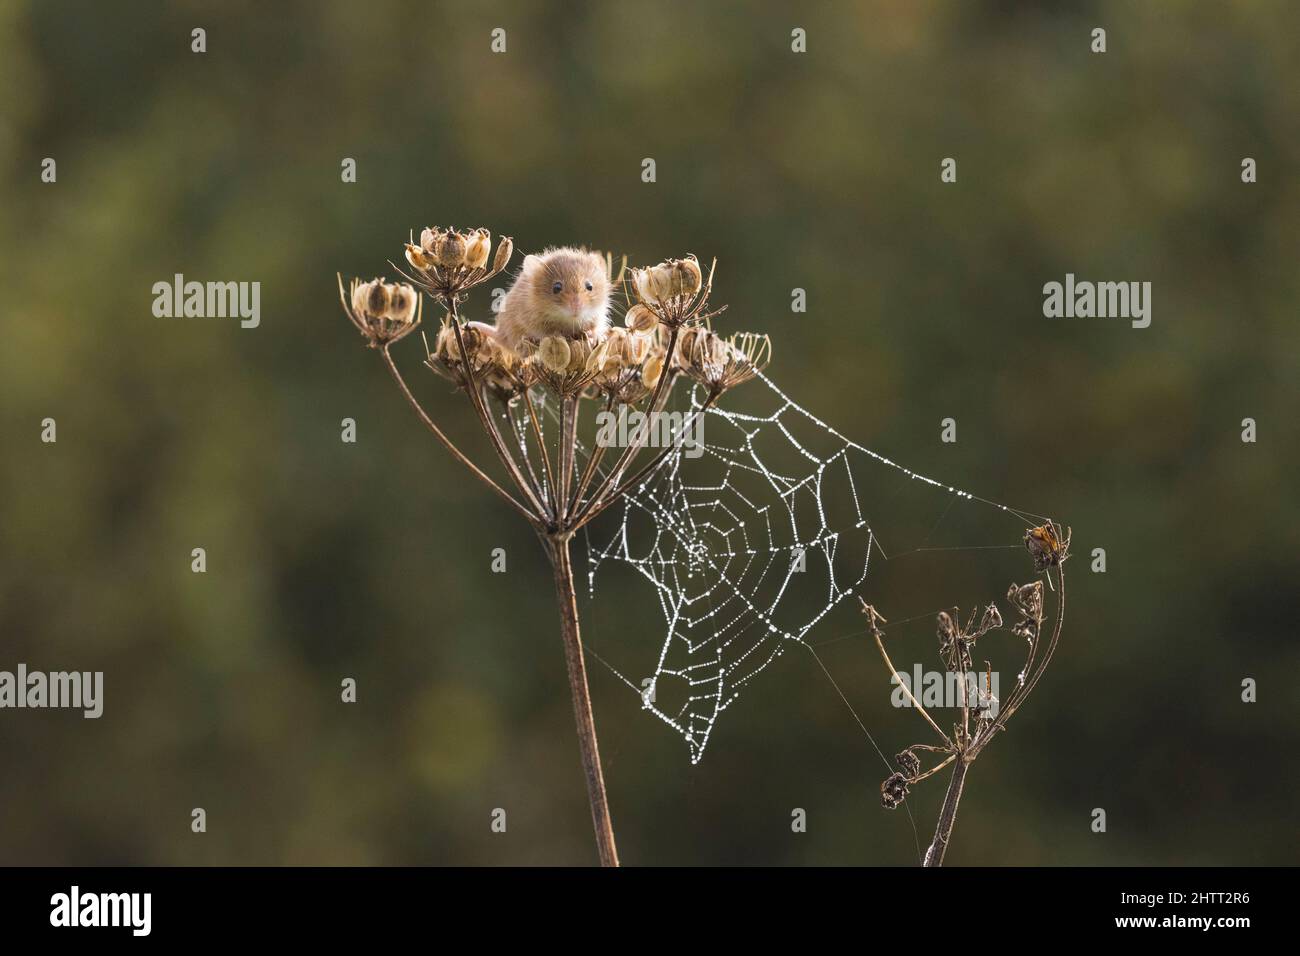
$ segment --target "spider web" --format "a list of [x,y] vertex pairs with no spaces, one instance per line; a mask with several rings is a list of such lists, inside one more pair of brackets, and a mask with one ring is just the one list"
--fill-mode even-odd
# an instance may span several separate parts
[[[955,592],[989,595],[990,582],[1024,572],[1023,529],[1045,519],[982,498],[912,470],[849,439],[792,400],[763,375],[729,395],[750,406],[755,398],[768,410],[750,413],[717,406],[702,413],[702,455],[692,459],[689,444],[675,447],[660,466],[617,505],[587,530],[587,581],[591,599],[610,564],[629,569],[651,585],[665,628],[656,656],[622,670],[610,663],[605,645],[599,659],[640,698],[643,707],[683,737],[693,764],[701,759],[720,717],[768,667],[790,647],[814,648],[809,634],[849,599],[859,594],[881,607],[879,594],[889,594],[885,608],[926,608],[915,620],[951,603]],[[987,572],[988,561],[1020,551],[1014,571]],[[701,395],[691,392],[691,413],[699,413]]]

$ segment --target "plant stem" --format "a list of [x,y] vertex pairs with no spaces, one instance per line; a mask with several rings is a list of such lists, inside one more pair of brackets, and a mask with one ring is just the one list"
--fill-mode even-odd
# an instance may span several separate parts
[[601,865],[615,867],[619,864],[601,764],[587,681],[569,547],[569,535],[551,536],[550,545],[569,683],[597,845]]
[[958,806],[963,790],[964,782],[971,763],[958,754],[939,816],[933,841],[927,850],[923,862],[924,867],[942,867],[944,857],[955,823]]
[[455,458],[469,469],[473,475],[490,488],[517,512],[524,516],[532,525],[537,526],[538,520],[532,513],[476,466],[439,428],[429,416],[411,392],[395,363],[386,345],[380,350],[385,364],[407,401],[427,428],[452,454]]

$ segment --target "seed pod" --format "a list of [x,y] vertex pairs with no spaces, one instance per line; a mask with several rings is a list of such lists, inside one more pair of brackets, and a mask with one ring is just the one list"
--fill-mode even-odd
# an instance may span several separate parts
[[652,343],[651,337],[645,334],[629,333],[624,348],[624,356],[628,364],[636,365],[644,362],[650,351]]
[[645,305],[639,303],[632,306],[625,315],[625,324],[627,328],[635,332],[648,332],[653,329],[658,321],[657,316]]
[[674,271],[677,285],[682,295],[692,295],[700,289],[702,281],[702,274],[698,261],[694,255],[690,255],[683,259],[674,261]]
[[436,253],[437,245],[444,232],[440,229],[436,229],[432,227],[427,227],[421,232],[420,243],[421,248],[426,255],[433,258],[436,263]]
[[466,266],[472,269],[482,268],[487,263],[491,242],[491,236],[488,230],[480,228],[473,231],[467,239],[464,257]]
[[658,298],[651,277],[652,270],[647,268],[632,269],[631,277],[634,291],[639,300],[644,303],[658,303]]
[[585,336],[569,340],[568,344],[570,352],[570,358],[567,368],[568,372],[577,372],[583,370],[593,353],[592,346]]
[[421,248],[413,244],[407,243],[405,249],[406,258],[412,267],[420,271],[428,271],[435,263],[427,257]]
[[369,284],[365,304],[365,311],[372,316],[382,316],[387,312],[389,303],[390,287],[377,278]]
[[444,321],[435,340],[434,356],[449,364],[458,362],[460,357],[459,346],[454,330],[449,321]]
[[465,238],[459,233],[454,230],[449,230],[438,238],[435,253],[438,263],[446,269],[455,269],[465,264],[466,246]]
[[604,342],[605,350],[604,360],[602,364],[602,368],[618,367],[627,357],[630,335],[626,329],[616,327],[610,329]]
[[649,282],[657,300],[661,301],[677,297],[680,285],[677,281],[675,271],[671,262],[664,262],[652,268],[650,272]]
[[513,243],[511,237],[502,236],[499,241],[494,259],[492,268],[494,272],[499,272],[506,267],[511,257],[513,250]]
[[663,372],[663,354],[656,353],[646,360],[642,368],[642,383],[648,388],[655,388]]
[[371,282],[354,282],[352,290],[352,306],[355,313],[360,316],[366,314],[369,300]]
[[538,354],[543,365],[549,370],[557,374],[562,374],[568,369],[572,355],[569,343],[563,338],[552,336],[548,336],[541,341]]
[[679,365],[690,365],[694,360],[697,342],[704,330],[699,326],[692,325],[682,330],[678,337],[677,344],[677,361]]
[[389,286],[389,296],[388,317],[404,324],[411,322],[416,311],[417,297],[413,289],[408,285],[403,283]]

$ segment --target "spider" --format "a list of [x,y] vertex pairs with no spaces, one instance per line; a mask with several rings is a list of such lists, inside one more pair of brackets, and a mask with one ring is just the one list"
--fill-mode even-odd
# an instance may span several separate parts
[[1051,567],[1059,566],[1068,558],[1072,529],[1066,529],[1063,536],[1060,524],[1050,520],[1047,524],[1028,530],[1024,537],[1024,543],[1034,561],[1035,572],[1042,572]]

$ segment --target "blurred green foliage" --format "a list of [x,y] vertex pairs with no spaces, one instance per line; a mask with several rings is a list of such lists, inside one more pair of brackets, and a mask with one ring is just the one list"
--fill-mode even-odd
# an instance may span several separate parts
[[[430,223],[485,224],[523,249],[580,241],[646,262],[690,251],[719,258],[720,328],[770,332],[781,386],[851,436],[919,470],[1072,524],[1076,555],[1064,646],[1036,696],[971,774],[949,863],[1295,863],[1297,536],[1297,162],[1300,158],[1299,40],[1290,3],[912,3],[414,3],[49,3],[0,4],[0,174],[3,178],[4,347],[0,349],[0,666],[105,671],[105,717],[92,722],[70,712],[0,712],[0,861],[7,863],[592,863],[594,855],[547,569],[535,539],[428,438],[337,308],[334,273],[381,274],[409,231]],[[786,654],[726,715],[701,765],[605,668],[593,666],[593,691],[620,850],[627,863],[912,864],[916,845],[905,815],[879,808],[882,764],[812,657]],[[888,754],[917,739],[914,715],[892,710],[876,652],[863,636],[828,646],[823,659]],[[262,282],[262,325],[153,317],[151,285],[174,275]],[[1064,276],[1153,282],[1154,323],[1043,319],[1041,286]],[[631,578],[599,596],[597,607],[628,607],[623,638],[657,650],[661,628],[651,596]],[[442,423],[481,456],[467,408],[427,375],[419,384]],[[924,843],[943,789],[936,780],[909,799]],[[490,548],[508,549],[509,574],[488,573]],[[939,420],[958,417],[959,443],[939,443]],[[508,808],[508,836],[489,832],[491,808]],[[342,677],[358,679],[359,703],[338,702]],[[358,420],[359,444],[339,442],[341,418]],[[1107,28],[1108,53],[1089,53],[1089,30]],[[790,53],[791,27],[808,30],[808,54]],[[808,834],[790,833],[791,807],[808,810]],[[207,549],[208,574],[190,573],[190,548]],[[939,182],[943,156],[958,158],[958,183]],[[1091,548],[1107,549],[1107,574],[1087,571]],[[1259,680],[1259,703],[1240,703],[1242,678]],[[1258,160],[1259,183],[1240,182],[1241,157]],[[58,420],[58,444],[38,441],[42,418]],[[808,314],[789,312],[794,286],[808,289]],[[341,158],[357,158],[358,183],[340,183]],[[189,832],[194,806],[208,810],[208,834]],[[1259,421],[1258,444],[1238,440],[1245,416]],[[1089,832],[1093,807],[1108,810],[1107,834]],[[57,185],[38,179],[45,156],[58,159]],[[508,53],[489,52],[495,26],[507,28]],[[190,53],[190,29],[202,26],[209,52]],[[657,159],[658,183],[639,182],[645,156]]]

